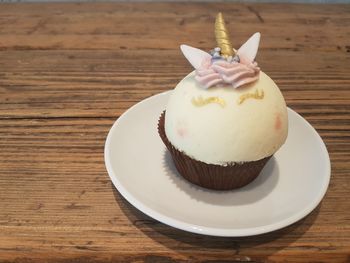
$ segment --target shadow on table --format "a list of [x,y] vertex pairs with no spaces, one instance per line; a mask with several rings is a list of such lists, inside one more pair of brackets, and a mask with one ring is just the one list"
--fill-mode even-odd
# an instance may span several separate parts
[[319,212],[319,205],[314,211],[304,218],[293,224],[285,228],[268,233],[249,237],[220,237],[201,235],[188,232],[168,226],[153,219],[135,208],[125,200],[117,190],[112,186],[115,199],[120,206],[121,210],[137,228],[155,241],[179,253],[188,254],[185,249],[196,249],[208,252],[212,250],[218,253],[226,251],[238,256],[241,249],[259,247],[264,244],[276,241],[275,245],[264,252],[264,256],[271,255],[293,243],[304,235],[316,219]]

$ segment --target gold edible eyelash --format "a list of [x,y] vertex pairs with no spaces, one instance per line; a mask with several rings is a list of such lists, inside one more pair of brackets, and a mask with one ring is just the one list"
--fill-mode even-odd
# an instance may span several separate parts
[[226,106],[226,102],[222,98],[216,97],[210,97],[203,99],[202,96],[198,96],[200,97],[194,98],[193,97],[191,101],[194,106],[199,107],[212,103],[216,103],[220,105],[221,107],[225,107]]
[[265,91],[261,90],[256,89],[254,93],[247,93],[243,94],[239,97],[238,102],[237,100],[238,105],[242,104],[244,101],[250,98],[257,99],[263,99],[264,97],[264,92]]

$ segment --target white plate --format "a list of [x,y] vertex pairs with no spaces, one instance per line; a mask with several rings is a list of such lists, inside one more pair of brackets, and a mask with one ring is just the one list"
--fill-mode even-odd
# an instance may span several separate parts
[[134,206],[146,214],[161,222],[180,229],[201,234],[220,236],[247,236],[261,234],[282,228],[299,220],[308,214],[319,204],[327,189],[330,178],[330,162],[327,150],[321,138],[308,122],[292,110],[288,108],[289,124],[289,134],[286,142],[268,163],[257,179],[247,186],[237,190],[223,192],[207,190],[193,185],[179,176],[164,145],[157,133],[157,124],[159,116],[165,108],[170,92],[166,92],[146,99],[135,105],[127,111],[115,122],[108,135],[105,146],[105,163],[110,177],[114,185],[123,196]]

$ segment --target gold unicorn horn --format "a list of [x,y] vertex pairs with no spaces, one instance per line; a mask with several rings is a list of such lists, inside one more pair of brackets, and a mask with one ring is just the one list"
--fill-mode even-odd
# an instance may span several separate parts
[[217,43],[221,50],[221,55],[225,57],[227,57],[235,55],[235,52],[233,48],[229,39],[229,36],[222,13],[221,12],[217,14],[215,24],[215,35]]

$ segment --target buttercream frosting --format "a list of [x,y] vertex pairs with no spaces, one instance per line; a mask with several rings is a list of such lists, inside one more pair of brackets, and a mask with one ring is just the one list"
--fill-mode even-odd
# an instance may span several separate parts
[[283,97],[279,89],[272,79],[267,76],[264,72],[260,71],[259,77],[256,81],[246,84],[243,88],[233,89],[221,83],[209,89],[204,89],[195,78],[195,72],[188,74],[173,90],[166,108],[165,123],[165,131],[169,140],[178,150],[195,159],[210,164],[226,165],[238,162],[256,161],[274,154],[286,140],[288,128],[287,108]]
[[231,63],[224,60],[215,61],[214,63],[208,60],[204,60],[201,67],[196,70],[196,75],[195,79],[206,89],[219,84],[231,84],[233,88],[237,88],[246,84],[256,81],[259,77],[260,68],[258,67],[256,62],[251,62],[246,64],[235,62]]

